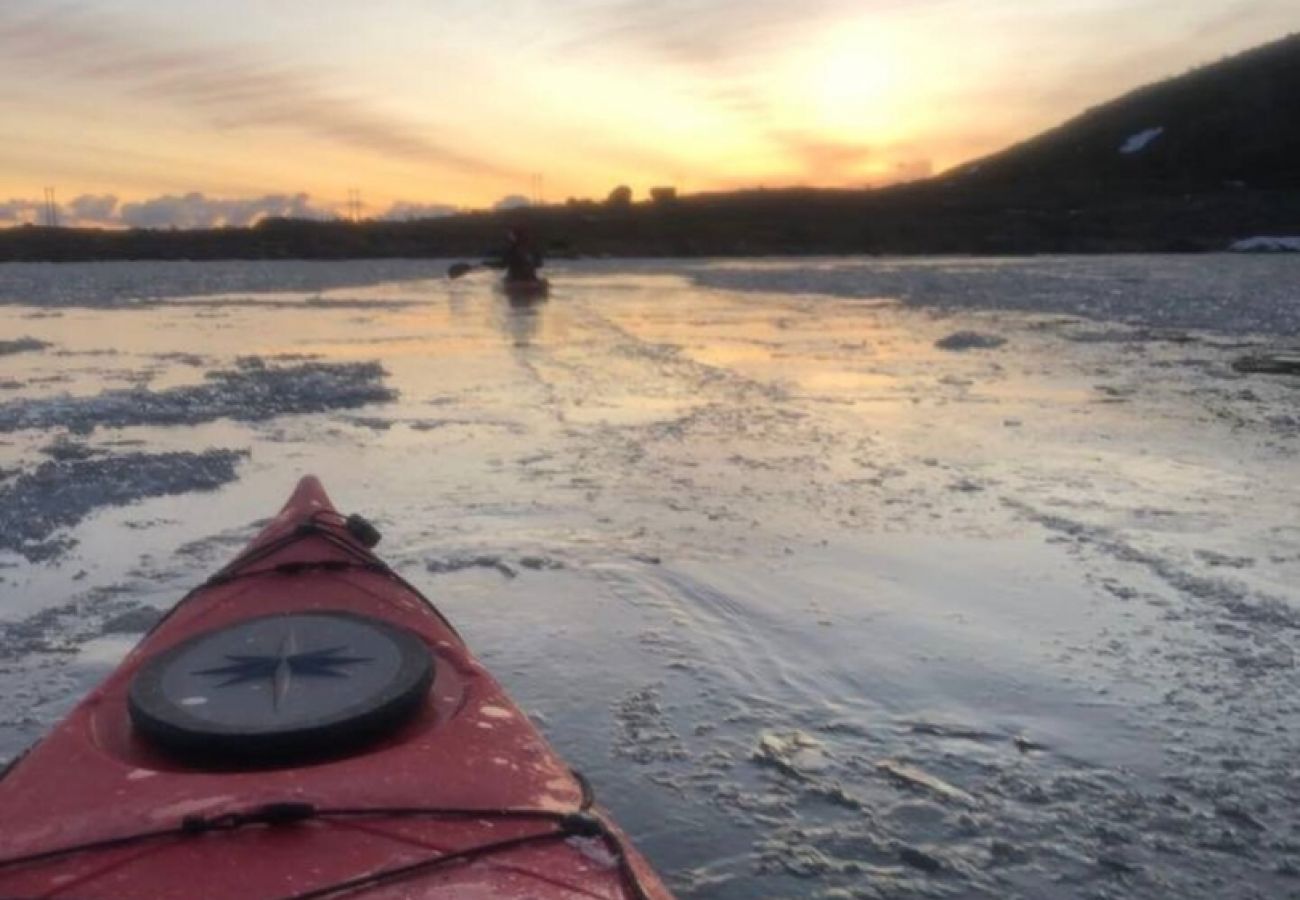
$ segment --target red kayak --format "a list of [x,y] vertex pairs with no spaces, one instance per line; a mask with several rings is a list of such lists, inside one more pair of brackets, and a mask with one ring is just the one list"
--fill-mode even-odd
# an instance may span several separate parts
[[316,478],[307,477],[283,509],[238,558],[179,602],[109,678],[0,778],[0,898],[140,898],[535,898],[671,898],[669,892],[609,817],[433,606],[370,551],[379,536],[363,519],[339,515]]

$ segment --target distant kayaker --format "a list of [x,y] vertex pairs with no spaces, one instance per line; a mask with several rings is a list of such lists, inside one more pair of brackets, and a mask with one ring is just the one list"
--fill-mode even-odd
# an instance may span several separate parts
[[507,246],[502,255],[502,260],[506,273],[505,278],[507,282],[533,282],[538,280],[538,271],[544,264],[541,253],[535,248],[527,232],[521,228],[513,228],[507,234]]

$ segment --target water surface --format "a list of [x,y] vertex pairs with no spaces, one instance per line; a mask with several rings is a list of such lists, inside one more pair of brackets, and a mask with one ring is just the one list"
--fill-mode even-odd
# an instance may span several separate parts
[[[438,263],[153,265],[0,267],[0,334],[49,345],[0,356],[0,487],[26,511],[15,527],[32,538],[0,556],[0,755],[12,755],[47,728],[128,648],[153,608],[164,608],[234,553],[307,471],[321,475],[341,509],[366,513],[384,529],[383,555],[432,596],[683,897],[1278,897],[1296,889],[1295,662],[1300,549],[1296,379],[1238,374],[1231,362],[1291,339],[1297,264],[1287,259],[1187,258],[574,264],[557,269],[549,302],[514,304],[483,280],[445,281]],[[984,337],[988,349],[943,350],[935,343],[962,331]],[[91,470],[128,486],[135,503],[83,483]],[[44,461],[48,487],[17,489]],[[120,425],[123,389],[141,414]],[[74,521],[37,528],[55,510]]]

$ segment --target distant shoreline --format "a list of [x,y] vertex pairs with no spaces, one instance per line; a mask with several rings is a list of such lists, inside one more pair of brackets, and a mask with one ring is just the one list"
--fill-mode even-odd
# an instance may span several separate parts
[[1186,253],[1223,251],[1245,238],[1300,234],[1300,188],[1249,188],[1239,186],[1193,189],[1167,184],[1146,186],[1145,190],[1106,191],[1095,184],[1018,185],[993,191],[937,179],[873,191],[794,189],[691,196],[636,204],[582,202],[418,220],[361,222],[266,219],[252,227],[181,230],[115,230],[21,226],[0,230],[0,262],[79,262],[117,260],[206,260],[476,258],[496,252],[508,227],[526,225],[549,255],[562,257],[701,258],[832,255],[979,256],[1047,254]]

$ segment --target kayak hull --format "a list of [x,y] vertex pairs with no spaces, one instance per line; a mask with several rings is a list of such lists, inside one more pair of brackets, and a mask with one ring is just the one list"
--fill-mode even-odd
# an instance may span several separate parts
[[[670,894],[605,813],[589,804],[587,790],[436,610],[367,551],[346,527],[316,478],[307,477],[281,511],[226,570],[182,600],[105,681],[0,780],[0,806],[7,820],[0,841],[0,896],[103,898],[286,898],[407,866],[413,871],[346,894],[369,897],[670,898]],[[270,767],[226,767],[182,759],[158,747],[134,727],[127,709],[132,679],[150,660],[202,634],[260,617],[308,613],[366,616],[418,636],[430,652],[436,674],[425,698],[404,723],[358,750]],[[268,807],[295,810],[300,820],[211,828]],[[74,851],[45,860],[14,863],[22,857],[122,838],[123,846]],[[577,812],[588,832],[569,834],[563,818]],[[515,844],[489,853],[475,849],[514,840]],[[141,841],[141,833],[177,831]]]
[[502,284],[503,291],[512,298],[521,299],[542,298],[548,296],[550,291],[550,282],[546,279],[536,279],[534,280],[505,280]]

